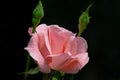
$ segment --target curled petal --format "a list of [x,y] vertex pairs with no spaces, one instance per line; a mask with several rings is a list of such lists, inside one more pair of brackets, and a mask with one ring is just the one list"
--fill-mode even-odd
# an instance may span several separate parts
[[[52,52],[51,53],[51,48],[49,40],[48,31],[48,26],[46,24],[42,24],[40,25],[36,28],[36,32],[39,38],[39,45],[40,43],[39,47],[43,47],[43,45],[45,45],[49,53],[47,54],[51,54]],[[41,46],[41,42],[42,40],[43,44]]]
[[63,64],[61,66],[59,70],[60,71],[67,73],[70,73],[75,74],[88,63],[89,59],[88,55],[86,54],[88,53],[81,53],[83,54],[79,54],[75,56],[74,56],[68,60]]
[[75,74],[76,73],[81,69],[81,66],[78,60],[76,59],[72,59],[70,60],[69,60],[65,63],[62,65],[61,64],[61,68],[58,70],[62,72]]
[[56,54],[61,53],[65,52],[64,51],[65,45],[66,42],[64,37],[63,37],[57,32],[53,30],[52,31],[53,27],[52,29],[50,27],[49,32],[49,39],[51,47],[52,52],[53,54],[58,53]]
[[75,39],[77,43],[77,53],[79,53],[86,52],[88,48],[87,42],[84,38],[80,37],[79,37],[75,38]]
[[72,54],[73,55],[79,54],[87,51],[88,45],[87,47],[87,43],[85,39],[81,37],[71,37],[68,42],[66,48],[65,52],[68,52]]
[[67,53],[63,53],[63,54],[49,55],[46,59],[46,60],[51,68],[55,70],[58,70],[60,66],[62,66],[70,57],[71,56]]
[[45,73],[49,73],[50,72],[50,68],[49,67],[46,63],[44,59],[39,50],[38,43],[38,38],[36,34],[34,34],[34,37],[33,35],[29,42],[28,47],[25,48],[25,50],[27,50],[32,58],[36,61],[37,61],[38,64],[40,68],[40,71]]
[[65,47],[66,49],[66,44],[68,40],[71,36],[73,36],[75,35],[71,32],[63,28],[58,26],[59,25],[50,25],[49,28],[49,32],[48,30],[49,34],[49,39],[52,51],[53,55],[55,53],[64,53]]
[[78,54],[74,56],[72,56],[72,58],[76,59],[74,58],[78,59],[78,60],[80,64],[82,69],[86,64],[87,64],[89,60],[88,53],[87,52],[83,52],[85,53]]

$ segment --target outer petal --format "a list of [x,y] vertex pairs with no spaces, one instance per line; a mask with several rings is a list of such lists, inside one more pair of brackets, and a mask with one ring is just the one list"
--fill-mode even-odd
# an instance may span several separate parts
[[74,58],[78,59],[82,69],[86,64],[87,64],[89,60],[88,53],[87,52],[83,52],[85,53],[78,54],[74,56],[71,57]]
[[46,60],[51,68],[55,70],[59,70],[59,69],[70,57],[71,56],[67,53],[63,53],[63,54],[49,55],[46,59]]
[[87,51],[88,45],[87,47],[87,43],[85,39],[81,37],[78,37],[74,38],[76,37],[71,37],[68,42],[67,45],[65,52],[68,52],[72,54],[73,55],[79,54]]
[[62,71],[66,73],[73,73],[73,74],[77,73],[80,69],[84,67],[86,63],[87,64],[89,60],[89,59],[87,55],[87,53],[82,53],[84,54],[79,54],[73,57],[67,61],[65,62],[67,63],[65,63],[61,66],[60,71]]
[[76,73],[81,69],[81,66],[78,60],[76,59],[72,59],[68,61],[64,64],[60,66],[62,67],[58,70],[62,72],[75,74]]
[[38,46],[39,40],[37,34],[34,34],[31,38],[29,42],[27,47],[25,48],[29,53],[32,58],[36,61],[37,61],[38,64],[40,68],[40,72],[41,71],[45,73],[49,73],[50,72],[50,68],[49,67],[46,63],[42,55],[41,54],[40,50],[39,52],[39,47]]
[[86,52],[88,47],[87,43],[85,39],[81,37],[79,37],[75,38],[75,39],[77,43],[77,53],[84,52]]

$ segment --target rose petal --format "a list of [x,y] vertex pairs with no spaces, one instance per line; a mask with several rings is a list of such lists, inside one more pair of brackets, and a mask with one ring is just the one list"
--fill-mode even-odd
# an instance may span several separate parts
[[60,27],[57,25],[51,25],[49,26],[51,30],[51,31],[55,31],[56,32],[60,35],[67,39],[72,36],[75,36],[77,34],[74,34],[70,31],[62,27]]
[[84,52],[86,52],[88,47],[87,43],[85,39],[81,37],[79,37],[75,38],[75,39],[77,43],[77,53]]
[[65,73],[70,73],[74,74],[78,72],[81,68],[81,66],[78,60],[76,59],[72,59],[67,61],[65,62],[67,63],[62,64],[60,69],[58,70]]
[[74,34],[73,33],[69,31],[64,29],[64,28],[59,27],[56,25],[51,25],[49,28],[49,39],[52,50],[53,55],[55,53],[64,53],[65,47],[66,47],[66,43],[70,37],[70,36],[74,36]]
[[87,64],[89,60],[88,53],[86,52],[84,53],[78,54],[74,56],[71,57],[74,58],[75,58],[79,60],[81,67],[82,68]]
[[53,54],[58,53],[56,54],[61,53],[63,53],[65,46],[65,42],[66,44],[65,38],[60,35],[55,31],[51,30],[51,27],[49,30],[49,39],[51,47],[52,53]]
[[87,47],[87,43],[85,39],[81,37],[78,37],[74,38],[76,37],[71,37],[68,42],[67,45],[65,52],[68,52],[72,54],[73,55],[79,54],[87,51],[88,45]]
[[66,73],[71,73],[75,74],[76,73],[88,63],[89,59],[88,54],[86,53],[81,53],[83,54],[79,54],[75,56],[74,56],[68,60],[63,64],[62,64],[60,69],[58,70]]
[[[45,45],[45,46],[47,49],[49,53],[48,54],[48,55],[52,53],[51,51],[51,47],[49,41],[48,37],[49,39],[48,34],[48,26],[46,24],[43,24],[39,25],[36,29],[37,34],[39,37],[40,42],[39,40],[40,44],[39,47],[42,47],[44,45]],[[42,40],[44,44],[43,45],[41,45],[41,42]],[[43,49],[42,48],[42,50],[43,50]]]
[[32,58],[36,61],[37,61],[38,64],[40,68],[40,72],[41,71],[45,73],[49,73],[50,72],[50,68],[49,67],[44,60],[44,59],[39,50],[38,45],[38,40],[39,40],[37,35],[35,33],[31,38],[28,44],[28,47],[25,48],[29,53]]
[[51,68],[55,70],[58,70],[61,65],[62,67],[63,63],[65,63],[70,57],[71,56],[67,53],[63,53],[63,54],[49,55],[46,59],[47,62],[50,62],[48,63]]

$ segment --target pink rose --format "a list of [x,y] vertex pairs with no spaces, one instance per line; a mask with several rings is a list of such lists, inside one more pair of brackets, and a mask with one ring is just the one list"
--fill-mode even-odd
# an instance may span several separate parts
[[[25,48],[29,53],[32,58],[36,61],[39,67],[41,72],[48,73],[52,70],[50,69],[56,70],[61,72],[70,73],[76,73],[88,63],[89,59],[87,51],[88,45],[87,47],[87,43],[85,39],[81,37],[76,37],[72,32],[67,30],[63,28],[58,26],[59,25],[49,25],[49,26],[45,24],[40,24],[36,29],[36,33],[32,34],[30,33],[32,37],[31,38],[29,42],[27,47]],[[29,32],[31,32],[30,30]]]

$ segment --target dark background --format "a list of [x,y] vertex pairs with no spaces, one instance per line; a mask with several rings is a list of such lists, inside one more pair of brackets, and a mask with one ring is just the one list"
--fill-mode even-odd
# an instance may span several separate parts
[[[41,23],[52,24],[57,24],[68,29],[75,33],[79,30],[77,29],[78,19],[79,15],[80,16],[81,12],[85,10],[88,7],[89,3],[94,2],[93,6],[90,10],[90,15],[91,17],[89,25],[83,33],[82,36],[83,37],[87,40],[89,48],[88,49],[90,60],[88,64],[75,76],[75,80],[120,80],[120,0],[68,0],[42,0],[44,8],[45,14],[44,18],[43,18]],[[3,76],[3,80],[9,79],[16,80],[23,80],[23,77],[19,76],[17,73],[21,72],[25,70],[26,58],[27,53],[24,49],[24,47],[26,47],[30,37],[27,32],[28,28],[32,26],[32,21],[31,23],[32,16],[32,12],[33,10],[37,4],[38,0],[5,0],[0,2],[1,6],[0,13],[0,23],[1,21],[0,28],[0,57],[0,65],[1,79]],[[37,76],[32,77],[34,80],[40,80],[40,75],[36,77],[39,79],[35,79],[34,78]]]

